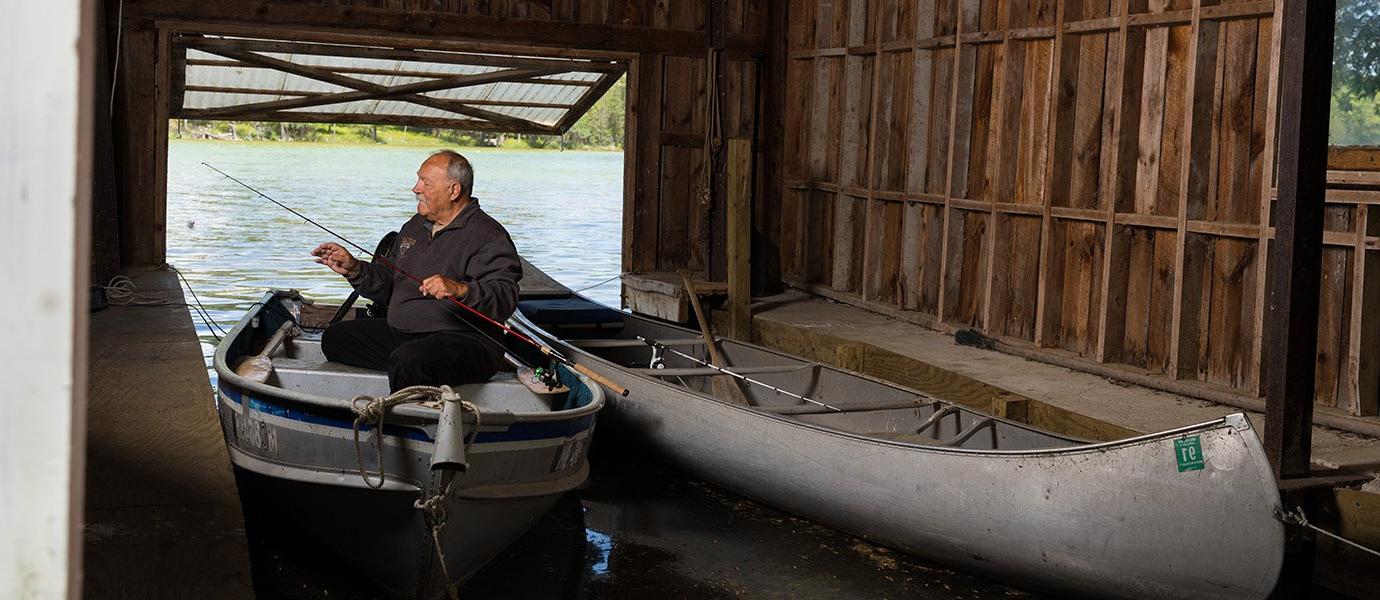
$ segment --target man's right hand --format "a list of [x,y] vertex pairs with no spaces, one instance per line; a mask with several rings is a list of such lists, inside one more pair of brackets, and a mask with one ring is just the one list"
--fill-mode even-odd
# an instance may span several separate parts
[[326,266],[336,273],[349,277],[359,271],[359,261],[352,256],[346,249],[335,243],[328,242],[321,244],[311,252],[316,258],[315,262]]

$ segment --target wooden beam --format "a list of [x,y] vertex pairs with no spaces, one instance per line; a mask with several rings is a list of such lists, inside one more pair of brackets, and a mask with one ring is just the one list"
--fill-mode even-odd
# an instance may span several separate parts
[[[219,2],[187,2],[183,0],[142,0],[126,4],[124,19],[130,22],[142,20],[191,22],[218,27],[244,26],[247,35],[304,38],[308,35],[348,34],[390,38],[407,37],[498,42],[512,45],[598,51],[671,53],[686,56],[700,56],[706,47],[705,34],[696,31],[649,27],[570,22],[551,20],[380,8],[352,5],[286,3],[267,0],[226,0]],[[727,46],[731,52],[746,54],[764,47],[766,40],[759,34],[729,34]]]
[[1331,68],[1336,0],[1283,0],[1278,18],[1282,19],[1279,152],[1279,199],[1276,205],[1275,242],[1268,328],[1265,446],[1273,469],[1280,479],[1306,477],[1310,470],[1315,364],[1317,338],[1327,152],[1327,120],[1330,113]]
[[[454,74],[437,71],[407,70],[398,70],[363,67],[346,67],[334,66],[329,69],[336,74],[395,76],[404,77],[432,78],[447,77]],[[223,67],[253,69],[268,69],[268,67],[248,64],[236,60],[195,58],[186,60],[186,66]],[[552,79],[545,77],[515,79],[512,83],[529,83],[556,86],[593,87],[598,84],[598,80],[570,80]]]
[[[728,179],[727,150],[725,136],[724,108],[728,105],[727,60],[726,56],[728,4],[727,0],[708,0],[708,20],[707,25],[709,46],[704,71],[709,81],[707,88],[705,130],[708,159],[706,163],[709,174],[709,202],[707,219],[708,233],[706,265],[710,280],[718,281],[727,278],[726,231],[727,227]],[[690,218],[703,218],[692,213]]]
[[728,197],[726,249],[727,261],[729,335],[735,339],[751,341],[751,261],[752,213],[749,175],[751,171],[753,158],[751,140],[743,138],[730,138],[727,143],[728,167],[727,187]]
[[[1123,126],[1140,120],[1140,99],[1142,80],[1129,76],[1128,65],[1145,59],[1148,72],[1158,73],[1158,79],[1146,74],[1145,83],[1152,84],[1152,93],[1162,97],[1164,62],[1163,50],[1169,31],[1156,31],[1149,34],[1164,41],[1156,45],[1162,52],[1146,54],[1140,32],[1131,32],[1127,25],[1130,0],[1123,0],[1118,10],[1119,29],[1114,39],[1109,35],[1109,63],[1113,65],[1107,76],[1106,88],[1111,88],[1111,96],[1103,108],[1110,114],[1104,115],[1111,125],[1102,151],[1107,154],[1099,188],[1105,212],[1100,299],[1098,309],[1098,328],[1094,357],[1099,362],[1121,359],[1126,331],[1126,314],[1129,265],[1121,259],[1126,253],[1126,237],[1118,233],[1117,213],[1121,206],[1123,181],[1130,176],[1133,169],[1122,153],[1137,148],[1123,130]],[[1150,143],[1157,147],[1159,142],[1158,115],[1151,114],[1155,127],[1148,132],[1143,125],[1138,136],[1141,148]],[[1164,0],[1150,0],[1151,9],[1163,9]],[[1158,172],[1157,163],[1152,163],[1149,170]]]
[[426,50],[394,46],[327,44],[277,40],[207,37],[191,34],[178,34],[176,42],[189,48],[210,52],[215,49],[226,49],[299,55],[303,54],[319,56],[361,58],[518,69],[530,69],[566,72],[621,73],[624,67],[620,64],[606,60],[597,61],[572,59],[473,53],[437,50]]
[[[385,86],[381,89],[363,90],[357,88],[350,92],[331,93],[238,105],[201,109],[187,109],[188,114],[200,115],[192,118],[215,119],[229,119],[244,113],[275,111],[320,106],[372,99],[392,99],[420,104],[417,94],[428,92],[463,88],[502,82],[548,72],[536,71],[525,69],[512,69],[484,73],[453,76],[394,86]],[[316,80],[334,74],[322,67],[302,65],[303,69],[319,73]],[[442,99],[462,105],[468,105],[465,99]]]
[[1046,142],[1051,148],[1046,160],[1043,176],[1044,198],[1040,240],[1034,342],[1036,347],[1053,347],[1060,305],[1060,294],[1058,289],[1062,284],[1062,269],[1058,255],[1061,249],[1054,238],[1055,230],[1052,210],[1058,194],[1067,193],[1066,189],[1055,191],[1055,183],[1060,181],[1057,150],[1068,142],[1067,137],[1060,137],[1060,127],[1070,116],[1071,92],[1067,90],[1065,63],[1076,60],[1067,46],[1068,38],[1063,26],[1071,16],[1067,7],[1069,0],[1056,0],[1055,34],[1052,52],[1052,70],[1049,94],[1048,111],[1045,116]]
[[[495,124],[487,121],[466,119],[385,114],[310,112],[305,111],[271,111],[240,114],[235,119],[245,121],[382,125],[402,125],[422,127],[435,127],[460,130],[547,135],[551,134],[549,128],[517,128]],[[180,112],[173,112],[170,116],[176,118],[194,118]]]
[[119,183],[117,198],[120,231],[119,238],[121,259],[125,265],[155,265],[165,261],[165,187],[160,176],[166,154],[166,95],[159,93],[159,86],[166,83],[158,67],[160,49],[158,29],[127,25],[123,30],[115,108],[114,131],[117,176]]
[[[316,68],[258,54],[236,50],[216,49],[214,53],[224,57],[342,86],[364,91],[386,91],[387,87],[364,80],[334,73]],[[549,134],[558,133],[548,126],[482,109],[465,106],[454,101],[412,94],[398,97],[397,99],[485,120],[517,130],[534,130]]]
[[563,133],[567,131],[622,77],[622,71],[606,73],[600,77],[597,84],[586,90],[581,97],[555,126],[556,129]]
[[[232,94],[298,97],[317,97],[331,94],[331,92],[326,92],[295,90],[280,90],[257,88],[205,86],[200,85],[190,85],[183,88],[185,92],[198,92]],[[502,101],[471,99],[460,100],[468,105],[531,108],[565,109],[574,108],[573,104],[518,101]],[[174,100],[171,105],[175,108],[182,106]]]

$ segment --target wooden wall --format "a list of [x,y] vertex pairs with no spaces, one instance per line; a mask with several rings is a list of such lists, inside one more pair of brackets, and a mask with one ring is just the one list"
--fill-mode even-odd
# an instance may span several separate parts
[[[974,326],[1003,340],[1082,360],[1253,395],[1262,393],[1261,356],[1270,349],[1262,330],[1267,311],[1266,267],[1272,236],[1270,224],[1277,38],[1274,1],[1158,0],[790,0],[789,13],[781,238],[783,275],[789,282],[836,298],[950,328]],[[1376,173],[1337,172],[1329,195],[1317,385],[1317,401],[1357,414],[1377,414],[1377,310],[1377,220],[1368,207],[1380,200]]]

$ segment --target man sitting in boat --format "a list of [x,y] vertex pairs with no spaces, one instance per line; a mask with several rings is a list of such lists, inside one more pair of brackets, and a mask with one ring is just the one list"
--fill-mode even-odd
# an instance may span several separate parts
[[[499,368],[503,351],[460,320],[453,298],[502,323],[516,308],[522,271],[517,251],[506,229],[480,207],[478,199],[472,196],[473,170],[467,159],[452,150],[435,152],[421,164],[413,190],[417,200],[417,213],[403,225],[395,239],[387,260],[398,268],[358,260],[337,243],[322,243],[312,251],[317,261],[344,276],[360,295],[388,306],[387,317],[337,321],[323,333],[321,347],[328,360],[387,372],[392,391],[415,385],[448,385],[487,381]],[[420,287],[400,271],[424,278]]]

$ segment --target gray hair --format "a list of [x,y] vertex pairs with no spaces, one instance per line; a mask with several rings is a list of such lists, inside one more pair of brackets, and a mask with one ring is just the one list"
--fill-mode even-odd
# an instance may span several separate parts
[[431,157],[441,156],[446,159],[446,169],[448,177],[462,186],[462,198],[471,196],[473,189],[473,169],[469,161],[459,153],[452,150],[439,150],[432,153]]

